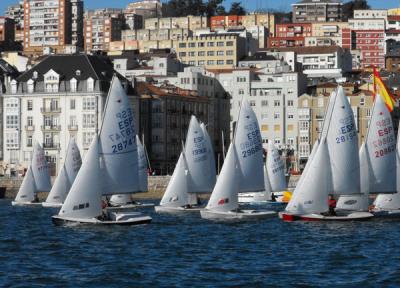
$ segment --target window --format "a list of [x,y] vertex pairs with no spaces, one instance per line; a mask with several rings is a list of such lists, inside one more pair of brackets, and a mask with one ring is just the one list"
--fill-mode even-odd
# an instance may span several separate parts
[[268,131],[268,125],[261,125],[261,131]]
[[280,100],[274,100],[274,107],[280,107]]
[[229,56],[230,56],[234,55],[234,51],[232,50],[228,50],[227,52],[226,50],[226,55]]
[[207,63],[207,65],[215,65],[215,64],[214,60],[208,60]]
[[239,89],[238,92],[239,95],[244,95],[244,90],[243,89]]
[[186,43],[179,43],[179,48],[186,48]]
[[195,57],[195,52],[193,51],[189,52],[188,51],[188,55],[191,57]]
[[195,66],[195,61],[189,61],[189,65],[191,66]]
[[28,116],[27,119],[27,126],[33,126],[33,117],[32,116]]
[[32,135],[27,135],[26,146],[28,147],[32,147]]
[[90,145],[93,139],[96,134],[96,132],[84,132],[83,135],[83,145],[87,147]]
[[194,42],[190,42],[189,45],[189,47],[195,47],[196,45],[196,43]]
[[217,51],[217,56],[224,56],[224,51]]
[[287,104],[288,102],[287,106],[288,104],[288,107],[293,107],[294,105],[294,101],[292,100],[288,100]]
[[83,110],[95,110],[96,108],[96,98],[94,97],[86,97],[84,98],[83,99]]
[[215,46],[215,42],[208,42],[207,45],[209,47],[214,47]]
[[234,42],[232,41],[227,41],[226,44],[226,46],[233,46],[234,44]]
[[217,63],[217,65],[224,65],[224,60],[218,60]]
[[268,113],[262,113],[261,116],[261,120],[269,119],[268,118]]
[[208,51],[207,54],[207,56],[214,56],[215,52],[213,51]]
[[96,121],[96,115],[94,114],[83,114],[83,128],[95,128],[96,124],[95,119]]
[[205,47],[205,43],[203,42],[198,42],[198,47]]
[[28,93],[33,93],[34,91],[34,82],[31,78],[30,81],[29,79],[27,83],[28,89]]
[[360,99],[360,106],[364,106],[365,104],[365,99],[366,98],[362,97]]
[[70,126],[76,126],[77,124],[76,116],[75,115],[71,115],[73,116],[70,116],[69,123]]
[[19,122],[18,119],[18,115],[7,115],[6,118],[6,128],[9,129],[17,129],[18,127]]
[[288,119],[294,119],[294,115],[292,113],[288,113]]
[[252,100],[249,102],[250,106],[255,107],[256,105],[256,101]]
[[205,56],[205,51],[199,51],[198,54],[198,56]]
[[277,112],[275,113],[274,114],[274,119],[279,119],[280,118],[280,114],[281,113]]
[[179,52],[179,57],[186,57],[186,52]]
[[205,61],[203,60],[199,61],[198,62],[199,67],[200,66],[204,66],[205,65]]
[[88,78],[87,81],[87,91],[89,92],[93,92],[94,90],[94,80],[92,78]]
[[77,80],[74,78],[73,77],[70,81],[70,91],[72,92],[76,92],[77,90]]
[[75,106],[76,102],[75,104],[75,99],[70,99],[70,110],[75,110],[76,104]]
[[33,100],[28,100],[27,103],[27,111],[32,111],[33,109]]
[[224,42],[217,42],[217,46],[219,47],[223,47],[224,46]]
[[232,60],[228,60],[227,59],[226,64],[233,65],[234,63],[234,61]]
[[268,101],[266,100],[262,100],[261,102],[261,106],[266,107],[268,106]]

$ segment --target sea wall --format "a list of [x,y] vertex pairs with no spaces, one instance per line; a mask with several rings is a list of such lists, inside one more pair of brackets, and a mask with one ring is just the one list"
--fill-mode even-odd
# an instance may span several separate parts
[[[150,176],[148,179],[149,192],[143,193],[137,193],[133,195],[135,199],[161,199],[162,196],[167,186],[171,176]],[[22,178],[12,177],[13,178],[4,177],[0,177],[0,187],[6,187],[5,198],[14,199],[22,182]],[[289,187],[295,187],[298,180],[299,176],[291,176],[289,180]],[[47,192],[42,192],[44,193],[39,193],[39,198],[42,200],[47,197]]]

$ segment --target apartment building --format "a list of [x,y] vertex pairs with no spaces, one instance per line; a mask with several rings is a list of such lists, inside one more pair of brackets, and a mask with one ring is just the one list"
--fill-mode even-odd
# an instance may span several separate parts
[[324,23],[316,22],[311,24],[312,26],[312,36],[305,36],[305,46],[338,46],[342,47],[343,34],[343,30],[349,28],[348,22],[334,22]]
[[343,4],[341,0],[303,0],[297,3],[292,4],[292,21],[295,23],[300,23],[323,22],[336,22],[342,20],[342,8]]
[[240,15],[212,16],[210,19],[210,26],[212,30],[219,29],[224,29],[241,27],[245,27],[246,29],[250,29],[250,27],[261,26],[266,28],[270,34],[270,36],[275,36],[275,15],[271,13],[252,13],[247,15]]
[[201,29],[209,27],[209,19],[205,16],[194,16],[191,15],[183,17],[161,17],[145,19],[144,22],[144,28],[152,30],[161,29],[183,29],[194,30]]
[[84,46],[86,52],[99,51],[108,51],[110,47],[110,43],[114,41],[121,41],[121,31],[124,26],[124,20],[123,16],[122,9],[109,9],[100,9],[92,11],[88,11],[85,16],[84,28],[85,42],[85,48]]
[[246,39],[234,33],[230,34],[204,34],[199,36],[189,37],[185,37],[177,41],[176,51],[178,58],[184,64],[209,68],[230,68],[235,67],[241,58],[246,55]]
[[268,39],[268,48],[279,47],[277,48],[284,47],[297,47],[306,46],[306,40],[305,42],[306,37],[312,37],[312,23],[289,23],[287,24],[276,24],[276,36]]
[[84,21],[84,5],[83,0],[71,0],[71,18],[72,16],[71,23],[71,45],[83,48],[84,46],[84,37],[83,33]]
[[352,57],[350,52],[348,49],[344,49],[338,46],[329,46],[327,47],[302,47],[280,48],[277,51],[291,51],[296,53],[296,62],[302,64],[303,73],[306,74],[309,79],[318,78],[338,79],[342,77],[344,73],[352,71]]
[[135,14],[140,15],[145,19],[155,17],[161,17],[162,15],[162,4],[160,0],[140,0],[142,1],[137,1],[129,3],[124,11],[129,12]]
[[[24,0],[24,50],[26,54],[41,54],[44,47],[49,47],[57,53],[62,53],[66,45],[79,44],[82,32],[80,22],[83,16],[83,2],[75,0]],[[73,35],[76,42],[72,43]]]
[[25,1],[21,0],[17,3],[19,4],[12,5],[7,7],[7,9],[5,13],[5,17],[9,18],[14,19],[15,27],[15,41],[20,42],[22,43],[24,38],[24,2]]
[[[47,57],[41,62],[8,84],[6,93],[2,95],[4,104],[2,112],[2,120],[4,124],[4,128],[2,132],[4,162],[14,166],[19,165],[26,168],[30,162],[32,152],[33,142],[37,141],[44,147],[46,158],[51,164],[53,175],[63,163],[70,136],[74,137],[82,153],[85,154],[94,136],[98,131],[102,117],[102,113],[111,80],[114,74],[113,68],[99,57],[83,55],[53,55]],[[129,82],[122,80],[129,93]]]
[[177,161],[182,149],[182,144],[185,140],[191,115],[195,115],[201,122],[208,123],[209,114],[209,100],[205,97],[199,97],[195,91],[181,89],[171,85],[165,85],[158,87],[149,83],[141,82],[137,82],[135,88],[137,94],[140,95],[140,119],[139,132],[144,134],[144,141],[152,169],[158,174],[172,174]]
[[[260,127],[262,139],[265,149],[267,141],[273,141],[277,145],[279,149],[289,150],[296,154],[298,133],[297,100],[299,95],[303,94],[306,90],[307,84],[306,77],[303,73],[289,72],[273,73],[264,68],[239,68],[231,70],[225,69],[217,70],[217,79],[225,90],[230,95],[231,101],[231,110],[230,114],[231,120],[231,136],[237,121],[240,109],[240,103],[242,99],[247,100],[256,114]],[[268,62],[271,60],[260,60],[260,62]]]
[[[299,138],[298,155],[299,168],[303,170],[310,154],[315,141],[319,138],[322,131],[323,123],[326,109],[329,101],[330,91],[337,89],[337,84],[332,83],[328,83],[317,87],[317,94],[313,96],[306,94],[299,97],[298,102],[298,113],[299,129],[298,134]],[[355,92],[348,89],[346,89],[346,94],[353,110],[356,125],[358,134],[359,145],[361,145],[365,138],[368,130],[368,123],[370,119],[373,105],[373,97],[372,92],[363,90]],[[325,86],[330,86],[327,90]]]
[[7,46],[12,44],[15,40],[15,24],[14,19],[4,17],[0,17],[0,50],[2,46]]

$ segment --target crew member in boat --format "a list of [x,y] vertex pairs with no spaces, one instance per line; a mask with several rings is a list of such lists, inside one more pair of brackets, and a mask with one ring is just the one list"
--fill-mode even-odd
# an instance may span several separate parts
[[276,202],[277,196],[273,193],[271,193],[271,202]]
[[337,202],[334,198],[332,194],[331,193],[328,197],[329,214],[331,216],[336,216],[336,214],[335,210]]

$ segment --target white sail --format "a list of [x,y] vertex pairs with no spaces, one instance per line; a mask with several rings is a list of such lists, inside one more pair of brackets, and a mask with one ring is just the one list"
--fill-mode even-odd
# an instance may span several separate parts
[[136,139],[138,155],[138,173],[139,187],[139,191],[144,192],[148,191],[148,173],[147,158],[146,156],[144,147],[141,142],[138,136],[136,134]]
[[35,193],[37,192],[34,179],[33,172],[31,167],[30,165],[24,177],[23,181],[17,194],[15,200],[15,202],[32,202],[35,198]]
[[176,207],[180,207],[189,204],[188,199],[188,172],[184,152],[182,152],[179,158],[172,176],[166,190],[160,203],[161,206]]
[[90,219],[101,215],[102,211],[101,203],[102,187],[103,187],[99,164],[99,146],[98,137],[94,137],[93,141],[84,159],[83,163],[73,184],[67,196],[63,205],[60,210],[59,215],[66,217]]
[[389,111],[381,96],[377,95],[375,98],[375,102],[368,130],[366,141],[366,153],[368,169],[366,170],[369,174],[361,173],[361,182],[365,181],[368,182],[368,191],[370,194],[383,193],[394,193],[396,190],[396,156],[396,140],[391,116]]
[[396,189],[397,193],[387,194],[378,194],[375,200],[374,205],[376,209],[387,210],[395,210],[400,209],[400,133],[398,133],[397,145],[396,150]]
[[[303,170],[302,175],[307,173],[308,170],[311,164],[312,160],[315,155],[319,145],[319,140],[316,140],[313,146],[310,154],[306,163],[306,165]],[[304,177],[300,177],[296,186],[302,185],[301,184],[302,180],[303,182]]]
[[284,164],[278,151],[272,141],[269,141],[268,146],[268,150],[266,164],[267,171],[272,191],[270,192],[278,192],[286,190],[287,186],[285,177]]
[[266,193],[270,193],[273,192],[270,180],[268,174],[266,166],[264,165],[263,169],[264,171],[264,177],[265,191]]
[[209,174],[210,164],[210,157],[208,149],[207,140],[195,116],[192,116],[190,122],[185,144],[185,154],[190,175],[190,180],[189,189],[190,193],[201,193],[210,192],[213,188],[210,184]]
[[324,137],[319,144],[316,153],[309,161],[307,164],[307,171],[303,172],[301,179],[295,189],[292,197],[285,210],[291,213],[298,214],[303,214],[322,213],[328,211],[328,197],[330,186],[330,181],[329,177],[330,173],[329,165],[325,165],[329,160],[326,140]]
[[31,167],[36,187],[36,192],[42,192],[46,191],[47,192],[51,190],[51,181],[49,171],[48,164],[45,157],[45,154],[40,144],[35,141],[32,158]]
[[217,211],[226,212],[239,208],[238,204],[239,182],[240,180],[238,176],[240,172],[237,166],[238,161],[237,158],[235,144],[231,143],[227,153],[226,158],[217,181],[206,208],[207,209]]
[[63,203],[72,185],[81,166],[82,162],[80,152],[74,138],[71,138],[67,148],[66,159],[62,167],[46,200],[47,203]]
[[100,161],[100,166],[104,183],[103,193],[106,195],[114,194],[131,193],[139,190],[138,172],[138,155],[135,135],[136,135],[134,115],[127,96],[118,78],[114,76],[110,89],[104,111],[103,119],[99,137]]
[[209,158],[209,163],[210,161],[208,172],[208,177],[209,191],[212,191],[215,185],[216,181],[216,173],[217,175],[216,169],[216,165],[215,160],[214,151],[211,139],[204,123],[201,123],[200,126],[203,131],[204,136],[206,140],[206,142]]
[[132,202],[131,194],[115,194],[111,196],[110,200],[109,200],[111,205],[125,205]]
[[239,166],[239,175],[240,179],[239,184],[240,185],[239,192],[250,192],[263,191],[265,187],[264,183],[263,166],[263,154],[262,141],[258,122],[254,112],[247,101],[242,101],[240,111],[239,118],[237,122],[235,134],[233,140],[235,144]]
[[360,193],[360,167],[358,149],[358,139],[353,112],[344,92],[343,88],[339,86],[337,93],[332,95],[334,98],[332,102],[333,107],[331,116],[327,124],[327,136],[326,136],[332,175],[332,189],[330,193],[341,195],[347,195]]

